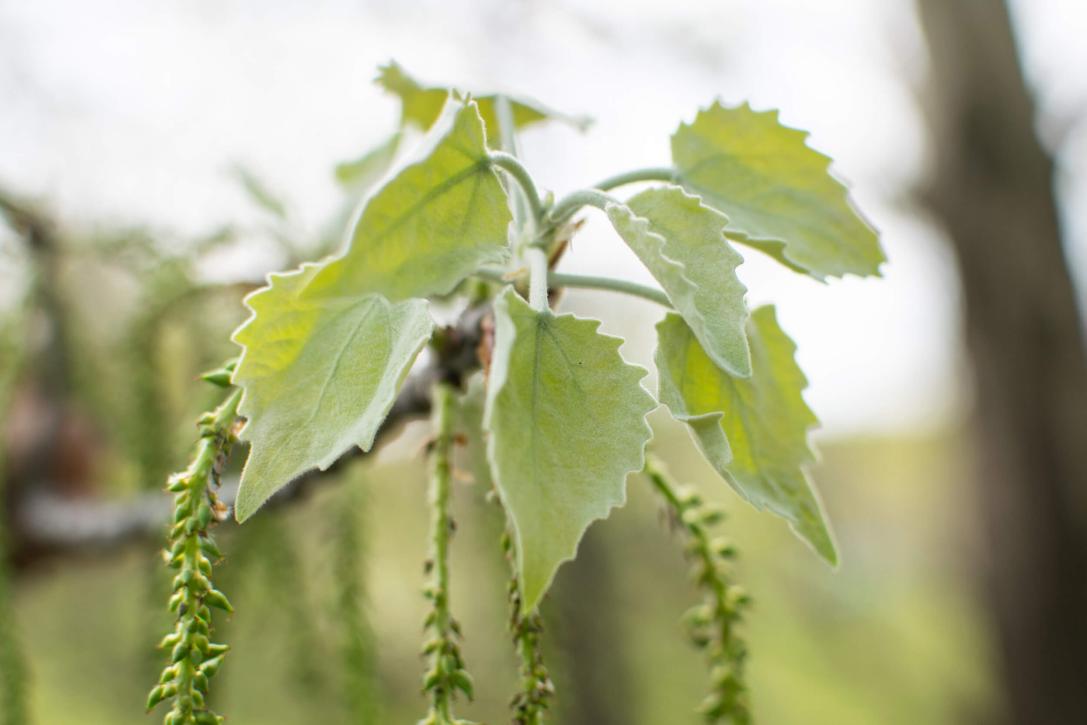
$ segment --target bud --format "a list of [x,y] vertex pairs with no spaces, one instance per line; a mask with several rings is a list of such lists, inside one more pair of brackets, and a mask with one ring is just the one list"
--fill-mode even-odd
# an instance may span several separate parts
[[220,643],[209,643],[207,650],[209,657],[214,657],[228,652],[230,648],[229,645]]
[[466,697],[470,700],[474,699],[474,689],[471,677],[464,670],[458,669],[451,675],[451,680],[454,687],[464,693]]
[[216,560],[223,558],[223,554],[214,541],[210,537],[204,536],[199,538],[199,548],[210,558]]
[[217,673],[224,659],[222,653],[217,656],[211,657],[202,663],[199,668],[199,672],[206,678],[211,678]]
[[159,685],[152,689],[148,696],[146,704],[146,710],[149,712],[155,708],[158,704],[168,697],[167,690],[165,685]]
[[211,589],[204,595],[204,602],[208,605],[230,613],[234,611],[232,606],[226,596],[221,592],[215,589]]
[[714,539],[710,544],[712,552],[723,559],[730,560],[736,558],[737,554],[736,547],[727,539],[723,537],[719,537]]
[[714,526],[725,520],[725,513],[723,509],[715,504],[707,504],[701,508],[701,522],[707,526]]
[[167,635],[161,640],[158,646],[159,649],[163,649],[172,648],[180,639],[180,635],[175,632]]

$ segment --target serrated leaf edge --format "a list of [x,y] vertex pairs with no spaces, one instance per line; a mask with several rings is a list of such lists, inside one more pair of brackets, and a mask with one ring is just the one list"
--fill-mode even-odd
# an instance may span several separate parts
[[[633,224],[639,227],[645,236],[654,240],[658,257],[676,270],[689,287],[684,297],[690,299],[691,316],[704,323],[707,318],[694,303],[695,291],[701,286],[687,275],[687,265],[667,254],[668,239],[652,230],[652,221],[635,213],[627,204],[612,201],[605,205],[605,212],[611,221],[612,214],[616,212],[628,214]],[[699,209],[708,211],[720,216],[722,221],[721,240],[724,245],[729,245],[727,214],[706,204],[702,198],[687,191],[678,185],[667,184],[652,188],[678,192],[683,195],[685,202],[696,204]],[[747,352],[747,370],[733,370],[730,363],[709,350],[704,341],[699,338],[700,344],[714,362],[732,374],[744,378],[750,377],[752,373],[750,354],[745,327],[750,315],[750,310],[744,316],[738,331]],[[664,287],[664,291],[675,306],[676,302],[668,289]],[[741,255],[741,260],[728,271],[732,273],[744,262]],[[685,320],[689,319],[687,314],[679,310],[678,305],[676,310]],[[695,336],[699,337],[698,331],[688,323]],[[740,282],[746,298],[747,286]]]
[[[636,473],[644,469],[648,445],[654,435],[647,418],[659,405],[657,398],[640,383],[650,374],[647,368],[628,362],[618,351],[625,339],[598,331],[602,321],[595,318],[583,318],[568,312],[557,316],[549,309],[540,314],[552,315],[555,319],[568,317],[580,322],[592,323],[592,332],[613,346],[614,353],[623,365],[642,374],[635,382],[655,405],[641,417],[641,423],[646,433],[645,439],[638,453],[639,463],[637,467],[626,471],[623,475],[623,484],[618,502],[608,506],[599,514],[589,519],[573,548],[566,556],[558,560],[548,580],[541,586],[539,594],[531,600],[525,597],[523,575],[523,542],[519,525],[500,486],[495,457],[495,437],[491,427],[492,399],[500,393],[505,381],[505,370],[498,370],[504,375],[500,380],[495,373],[498,366],[492,365],[492,375],[487,381],[487,394],[484,411],[483,428],[487,435],[486,456],[495,488],[514,533],[518,580],[523,600],[524,612],[530,612],[536,609],[539,603],[550,589],[558,572],[564,563],[575,560],[586,532],[593,523],[609,518],[614,510],[624,507],[627,501],[627,480],[631,473]],[[495,299],[495,306],[505,303],[505,298],[514,297],[526,304],[508,285]],[[492,360],[498,360],[500,355],[498,330],[499,316],[495,314],[495,336],[496,346],[492,353]]]
[[[789,253],[789,241],[778,237],[754,237],[737,230],[730,230],[730,239],[775,258],[793,271],[804,274],[822,283],[827,283],[827,277],[842,278],[853,276],[860,278],[871,276],[879,278],[883,277],[882,266],[888,261],[880,240],[880,232],[874,223],[859,207],[853,198],[849,181],[840,176],[833,167],[833,158],[809,144],[810,132],[782,123],[780,119],[780,109],[755,110],[748,100],[734,106],[727,105],[718,97],[706,106],[698,108],[693,121],[681,121],[670,137],[674,138],[682,129],[692,129],[701,114],[719,111],[745,110],[756,116],[768,116],[779,129],[795,136],[803,148],[822,160],[822,171],[839,185],[843,199],[849,209],[866,228],[874,234],[880,258],[870,272],[862,273],[850,271],[822,274],[806,267]],[[722,214],[727,212],[709,206]],[[780,259],[775,255],[774,251],[780,252]],[[773,252],[759,245],[773,248]],[[677,167],[676,173],[683,178]]]
[[[257,319],[258,312],[253,303],[254,299],[273,290],[275,282],[297,276],[302,276],[311,270],[325,266],[325,262],[306,262],[294,270],[266,274],[266,285],[247,294],[243,299],[243,304],[251,314],[231,335],[231,341],[240,346],[242,350],[231,376],[231,384],[241,388],[242,392],[238,407],[238,414],[246,419],[238,434],[238,439],[249,442],[246,436],[250,418],[246,411],[248,390],[237,378],[238,371],[242,369],[250,347],[238,339]],[[435,327],[431,318],[430,331],[421,341],[409,357],[408,362],[398,372],[393,390],[400,390],[418,355],[428,343]],[[429,317],[429,301],[416,298],[393,302],[376,293],[365,293],[359,298],[372,296],[384,302],[389,308],[408,302],[421,302]],[[331,453],[318,461],[313,468],[324,472],[345,453],[349,448]],[[235,502],[235,514],[240,524],[249,518],[266,503],[270,495],[243,516],[239,516],[237,508],[241,491]],[[366,453],[371,449],[376,436],[377,429],[365,440],[354,444]],[[396,398],[394,394],[380,412],[380,420],[384,420],[395,403]],[[240,478],[244,479],[252,455],[249,451]],[[300,296],[305,286],[294,293]],[[290,480],[277,489],[289,485]]]
[[[745,492],[728,467],[733,459],[730,442],[726,433],[720,425],[726,414],[725,410],[692,415],[675,411],[659,396],[662,405],[667,408],[671,417],[686,426],[690,437],[709,464],[737,495],[758,511],[770,513],[785,521],[795,536],[833,569],[837,569],[840,563],[839,550],[834,530],[818,487],[810,476],[809,466],[819,462],[818,450],[812,443],[812,433],[821,423],[805,399],[804,406],[808,413],[808,423],[805,428],[805,450],[807,455],[796,465],[812,496],[828,539],[829,551],[823,552],[799,530],[799,524],[790,517],[772,509],[768,503],[755,501]],[[726,449],[727,457],[717,463],[713,460],[696,434],[695,424],[711,423],[717,426],[713,433],[718,434]],[[803,400],[803,392],[809,388],[809,380],[795,359],[798,347],[793,339],[787,336],[791,357],[800,375],[799,393]],[[751,317],[761,310],[769,308],[777,322],[776,305],[766,304],[752,310]],[[659,351],[659,329],[667,321],[667,316],[657,323]],[[663,376],[658,373],[658,386],[662,385]]]

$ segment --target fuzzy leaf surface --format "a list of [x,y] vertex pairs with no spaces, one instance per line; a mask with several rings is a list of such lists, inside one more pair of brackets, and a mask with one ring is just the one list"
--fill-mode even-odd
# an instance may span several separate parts
[[688,424],[699,446],[711,464],[741,496],[760,509],[766,509],[787,520],[794,531],[832,565],[837,562],[836,548],[819,500],[804,467],[815,460],[808,441],[808,432],[818,421],[801,396],[808,382],[794,360],[795,345],[779,326],[772,306],[755,309],[748,324],[753,370],[751,378],[737,378],[715,365],[679,314],[669,313],[657,326],[659,339],[656,357],[661,402],[668,406],[674,417]]
[[592,521],[606,517],[612,508],[625,503],[627,474],[643,468],[645,446],[652,434],[644,417],[657,405],[639,383],[646,370],[627,364],[617,352],[622,340],[598,332],[599,321],[535,311],[508,287],[495,301],[495,345],[485,411],[485,427],[489,432],[488,457],[499,494],[514,527],[518,573],[525,612],[534,610],[562,562],[574,558],[579,541]]
[[506,193],[488,161],[483,123],[475,104],[450,100],[424,145],[419,160],[404,167],[369,199],[356,223],[349,248],[341,257],[328,264],[309,284],[304,295],[331,298],[377,292],[392,301],[445,294],[482,266],[504,264],[508,258],[508,227],[511,220]]
[[688,194],[678,187],[650,188],[634,196],[625,205],[609,204],[605,210],[614,227],[662,286],[672,303],[685,320],[715,363],[743,378],[751,374],[751,363],[745,329],[748,312],[745,302],[746,289],[734,272],[744,259],[726,240],[724,233],[728,220],[723,214],[702,204],[699,198]]
[[885,258],[875,231],[861,218],[849,200],[846,187],[829,173],[830,159],[806,145],[807,133],[779,124],[777,111],[755,112],[746,104],[731,109],[716,103],[698,114],[693,123],[682,124],[672,137],[672,156],[680,184],[729,216],[731,237],[767,252],[793,269],[802,270],[818,280],[850,274],[877,275]]
[[[413,125],[424,130],[429,129],[437,119],[446,100],[453,89],[439,86],[425,86],[406,72],[400,65],[393,61],[380,68],[376,83],[387,91],[399,97],[402,105],[401,125]],[[553,120],[564,122],[580,130],[585,130],[591,123],[588,118],[572,116],[555,111],[533,100],[512,97],[508,96],[515,126],[519,129],[542,122]],[[497,137],[498,127],[496,109],[496,94],[473,95],[472,98],[476,101],[489,133]]]
[[253,514],[276,490],[311,468],[325,469],[353,445],[368,450],[418,352],[430,337],[432,326],[425,301],[414,299],[394,303],[375,293],[329,300],[311,300],[301,293],[323,269],[321,265],[306,265],[300,270],[270,276],[268,285],[246,298],[253,315],[234,335],[234,340],[245,348],[232,379],[245,390],[239,413],[249,419],[241,434],[252,446],[243,472],[235,512],[241,522]]

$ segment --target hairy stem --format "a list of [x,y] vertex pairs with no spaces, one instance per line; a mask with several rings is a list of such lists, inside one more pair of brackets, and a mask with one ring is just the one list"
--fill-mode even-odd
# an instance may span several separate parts
[[510,153],[499,151],[489,152],[488,158],[491,163],[509,174],[516,182],[524,194],[534,219],[539,220],[544,218],[545,209],[534,181],[531,175],[518,158]]
[[[637,297],[671,308],[672,304],[664,292],[658,289],[626,280],[597,276],[549,272],[547,277],[549,286],[555,288],[567,287],[618,292]],[[481,270],[474,275],[493,282],[504,283],[513,283],[516,279],[495,271]]]
[[454,392],[450,385],[440,382],[433,388],[433,415],[434,435],[429,497],[431,513],[430,527],[431,549],[427,567],[431,579],[424,593],[431,603],[431,610],[425,621],[425,628],[430,636],[422,652],[428,658],[429,666],[422,689],[430,695],[430,708],[421,725],[452,725],[458,722],[452,715],[452,703],[458,690],[471,699],[473,691],[471,679],[466,671],[457,640],[460,634],[459,625],[451,614],[449,598],[449,545],[454,526],[449,510],[451,475],[451,453],[453,444]]
[[554,204],[548,214],[548,223],[553,227],[557,227],[563,224],[578,211],[588,205],[605,211],[608,204],[622,204],[617,198],[597,189],[583,189],[572,192]]
[[[496,97],[495,106],[499,132],[499,143],[502,151],[514,157],[519,157],[519,150],[516,129],[511,105],[508,97],[500,94]],[[519,184],[515,184],[510,190],[513,201],[513,217],[515,229],[525,230],[535,222],[526,195]]]
[[549,289],[548,258],[545,249],[536,245],[529,247],[526,253],[530,273],[529,286],[529,305],[538,312],[542,312],[548,308],[548,293]]
[[529,305],[540,313],[548,308],[548,289],[547,282],[548,260],[545,241],[538,238],[546,212],[530,174],[516,156],[518,152],[515,126],[509,101],[505,96],[498,96],[496,106],[500,139],[504,152],[491,153],[490,160],[505,170],[516,180],[519,187],[513,195],[514,201],[513,209],[515,227],[520,238],[517,246],[524,249],[525,259],[530,270]]
[[685,554],[692,563],[691,576],[703,593],[703,603],[692,608],[684,616],[692,643],[706,652],[710,673],[710,692],[699,708],[708,722],[748,725],[751,721],[744,671],[748,649],[736,630],[743,612],[751,604],[748,595],[731,581],[729,563],[736,555],[734,547],[725,540],[711,536],[711,528],[724,518],[721,510],[705,502],[693,489],[676,486],[669,478],[659,462],[649,458],[644,471],[650,482],[667,503],[686,539]]
[[565,287],[602,290],[618,292],[648,300],[668,308],[672,307],[671,302],[662,290],[621,279],[594,276],[570,274],[553,272],[549,276],[550,283],[556,287]]
[[655,181],[674,182],[676,177],[676,169],[669,167],[652,167],[625,172],[607,178],[595,184],[593,188],[606,191],[628,184],[647,181]]
[[217,725],[224,720],[207,708],[208,680],[218,671],[228,646],[211,642],[211,606],[229,612],[233,610],[225,596],[211,585],[212,561],[222,556],[208,532],[208,526],[226,516],[227,507],[217,499],[213,486],[218,484],[220,474],[234,440],[241,389],[232,392],[218,408],[202,417],[199,424],[201,438],[194,458],[187,469],[170,477],[168,489],[175,493],[174,514],[166,556],[170,568],[178,571],[173,581],[174,593],[168,605],[176,615],[175,630],[164,638],[160,646],[171,651],[170,664],[164,669],[158,685],[149,694],[147,705],[149,711],[164,700],[173,698],[173,707],[164,718],[164,725]]

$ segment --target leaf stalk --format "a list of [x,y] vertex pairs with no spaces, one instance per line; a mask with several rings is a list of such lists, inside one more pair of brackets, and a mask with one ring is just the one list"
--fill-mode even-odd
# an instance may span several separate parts
[[530,173],[517,157],[503,151],[493,151],[488,154],[488,159],[491,164],[500,168],[508,174],[518,185],[523,192],[532,214],[535,219],[543,219],[546,211],[538,190]]
[[649,181],[675,182],[677,171],[671,167],[651,167],[624,172],[607,178],[595,184],[593,188],[606,191],[628,184]]
[[548,222],[551,227],[557,227],[563,224],[583,207],[591,206],[604,211],[608,204],[623,204],[617,198],[597,189],[583,189],[572,192],[557,202],[548,214]]
[[[662,290],[623,279],[598,276],[563,273],[553,271],[548,273],[548,286],[555,288],[567,287],[617,292],[644,299],[671,309],[672,305],[666,294]],[[517,282],[518,277],[491,270],[480,270],[473,276],[493,282],[508,284]]]

